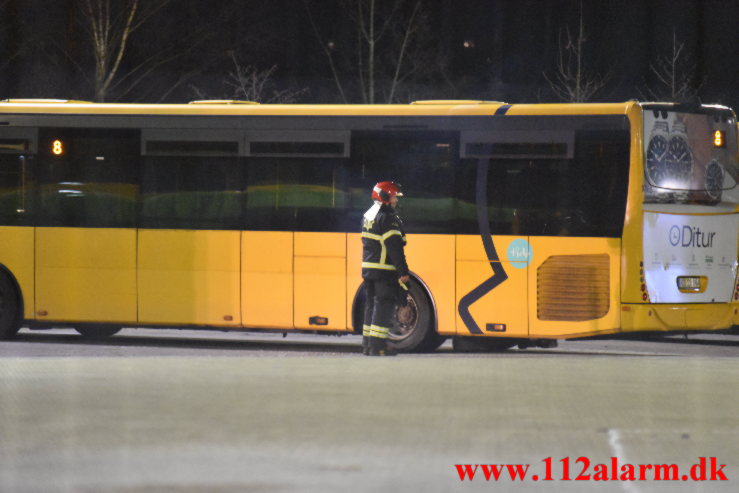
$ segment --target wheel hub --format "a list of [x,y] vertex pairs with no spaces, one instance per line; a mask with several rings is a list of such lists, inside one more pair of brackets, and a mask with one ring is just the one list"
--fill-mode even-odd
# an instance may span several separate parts
[[416,329],[418,321],[418,307],[413,297],[409,294],[407,294],[407,304],[404,306],[398,306],[396,309],[396,314],[395,327],[390,331],[389,340],[398,341],[408,338]]

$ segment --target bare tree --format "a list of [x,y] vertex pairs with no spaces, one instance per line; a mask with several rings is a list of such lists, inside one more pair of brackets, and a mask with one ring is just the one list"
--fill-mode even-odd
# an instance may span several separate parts
[[[422,0],[394,0],[384,3],[388,8],[382,9],[377,0],[340,0],[339,4],[342,11],[337,17],[345,18],[351,21],[355,39],[353,49],[339,48],[334,40],[326,40],[322,34],[308,2],[303,0],[314,33],[328,61],[334,82],[343,101],[349,102],[349,88],[356,87],[361,102],[371,104],[381,101],[387,103],[393,102],[398,98],[399,90],[404,81],[417,72],[418,66],[408,62],[412,48],[417,42],[422,29]],[[338,50],[342,52],[343,60],[336,59]]]
[[[288,104],[295,103],[308,92],[308,88],[296,89],[277,89],[274,76],[277,69],[276,65],[264,70],[260,70],[256,67],[251,65],[243,65],[238,62],[235,52],[230,54],[234,65],[233,71],[229,72],[224,84],[228,89],[228,95],[225,99],[233,99],[251,101],[269,104]],[[207,94],[192,84],[190,87],[200,99],[214,99]]]
[[670,54],[658,58],[654,64],[650,64],[650,72],[656,82],[646,87],[649,97],[656,100],[683,101],[695,99],[704,81],[695,83],[696,66],[684,52],[685,45],[677,40],[675,29],[673,29],[672,45]]
[[[121,63],[126,52],[131,35],[151,18],[158,11],[171,0],[125,0],[121,2],[114,1],[111,7],[111,0],[82,0],[82,11],[84,24],[91,37],[95,65],[94,88],[95,100],[99,102],[105,101],[116,77],[118,76]],[[144,65],[140,65],[136,68],[142,69]]]
[[584,28],[582,6],[582,0],[580,6],[578,34],[573,39],[569,28],[559,34],[557,69],[550,75],[545,72],[543,74],[556,96],[565,101],[572,102],[583,102],[588,101],[608,84],[612,76],[610,72],[604,76],[588,71],[584,65],[584,50],[587,38]]

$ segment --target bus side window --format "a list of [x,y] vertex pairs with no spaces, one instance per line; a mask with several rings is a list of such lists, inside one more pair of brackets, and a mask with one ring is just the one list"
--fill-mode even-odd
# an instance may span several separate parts
[[30,175],[32,155],[0,153],[0,225],[30,225],[32,209],[32,184]]
[[242,200],[239,158],[235,156],[145,156],[142,184],[141,217],[141,227],[150,228],[221,229],[240,229]]
[[247,169],[246,208],[246,227],[250,229],[263,230],[325,231],[329,232],[342,231],[341,221],[344,214],[345,202],[343,170],[346,160],[341,158],[327,157],[310,158],[302,156],[297,157],[283,156],[281,157],[252,157],[248,159]]
[[[598,236],[619,237],[623,227],[628,179],[629,155],[629,133],[624,131],[577,131],[574,155],[570,158],[494,158],[488,160],[487,191],[488,216],[493,234],[560,236]],[[457,193],[458,232],[466,234],[478,232],[475,193],[477,167],[481,158],[465,158],[459,167]]]
[[138,171],[140,155],[140,139],[138,131],[115,129],[41,129],[39,143],[38,188],[39,224],[45,226],[112,227],[134,227],[136,222],[136,206],[138,198]]
[[399,211],[408,233],[437,233],[453,231],[455,215],[455,169],[458,163],[458,150],[459,134],[455,132],[421,131],[392,132],[354,132],[352,138],[352,156],[349,170],[349,207],[347,231],[359,231],[362,215],[372,204],[370,192],[377,181],[393,180],[402,186],[404,197],[400,202]]
[[578,221],[587,234],[614,237],[621,236],[623,229],[628,183],[630,140],[629,131],[578,131],[577,136],[577,143],[575,159],[576,165],[568,179],[573,185],[578,195],[578,210],[581,216]]
[[525,207],[526,202],[531,202],[532,194],[524,187],[526,177],[525,162],[509,160],[490,160],[487,179],[487,191],[488,217],[492,234],[521,234],[521,212]]

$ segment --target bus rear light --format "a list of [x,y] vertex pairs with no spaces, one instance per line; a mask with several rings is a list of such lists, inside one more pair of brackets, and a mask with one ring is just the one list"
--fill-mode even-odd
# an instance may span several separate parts
[[643,301],[647,301],[648,300],[648,296],[647,293],[643,293],[642,297]]
[[714,147],[725,147],[726,143],[725,132],[721,130],[715,130],[713,136],[713,143]]
[[642,292],[646,292],[646,284],[641,284],[641,290]]

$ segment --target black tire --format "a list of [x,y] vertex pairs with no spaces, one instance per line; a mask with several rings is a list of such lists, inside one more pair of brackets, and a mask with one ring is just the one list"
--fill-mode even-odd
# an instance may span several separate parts
[[104,339],[112,336],[120,331],[122,327],[98,326],[87,326],[83,327],[77,327],[74,329],[84,337],[91,339]]
[[364,315],[366,299],[366,291],[363,283],[358,290],[355,297],[353,306],[354,306],[352,317],[353,321],[353,333],[359,335],[363,334]]
[[407,307],[396,306],[395,327],[390,331],[388,342],[390,347],[400,352],[428,352],[436,350],[444,341],[445,337],[439,335],[435,329],[434,314],[428,293],[421,284],[412,278],[408,285],[409,289],[407,295]]
[[477,353],[488,352],[500,352],[509,349],[518,343],[515,339],[484,337],[473,337],[455,336],[453,339],[453,349],[457,352]]
[[0,272],[0,340],[9,339],[16,335],[20,328],[22,319],[21,312],[22,303],[15,284],[7,274]]

